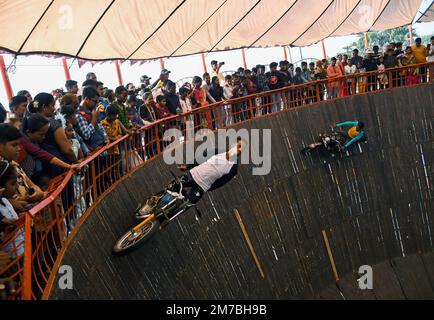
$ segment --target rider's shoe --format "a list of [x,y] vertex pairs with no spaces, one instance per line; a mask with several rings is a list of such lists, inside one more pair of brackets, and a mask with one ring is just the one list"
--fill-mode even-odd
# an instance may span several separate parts
[[143,210],[143,208],[141,209],[140,210],[136,212],[135,217],[138,219],[145,219],[151,215],[148,210]]
[[151,203],[146,203],[145,205],[138,210],[137,210],[135,215],[137,219],[145,219],[151,215],[151,212],[154,206],[155,205],[149,204]]

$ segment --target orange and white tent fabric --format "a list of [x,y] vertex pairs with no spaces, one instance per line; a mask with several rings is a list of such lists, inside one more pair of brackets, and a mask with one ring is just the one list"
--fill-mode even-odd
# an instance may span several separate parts
[[398,27],[412,22],[423,0],[0,0],[0,49],[19,54],[40,53],[62,54],[92,60],[135,59],[141,60],[186,55],[207,51],[217,51],[230,49],[284,45],[307,46],[329,37],[353,34],[366,31],[375,31]]

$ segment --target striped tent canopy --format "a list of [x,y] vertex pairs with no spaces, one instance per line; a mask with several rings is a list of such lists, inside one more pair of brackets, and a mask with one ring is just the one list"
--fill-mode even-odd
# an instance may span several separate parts
[[340,36],[369,31],[378,31],[410,24],[413,20],[423,0],[204,0],[12,0],[1,0],[0,5],[0,49],[17,54],[60,54],[88,60],[107,60],[122,59],[139,60],[188,55],[204,51],[208,52],[242,48],[289,45],[296,46],[306,46],[332,36]]

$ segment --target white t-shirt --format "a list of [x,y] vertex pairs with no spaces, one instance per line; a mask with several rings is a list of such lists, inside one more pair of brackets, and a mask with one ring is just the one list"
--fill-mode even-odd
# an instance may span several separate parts
[[194,180],[205,192],[209,190],[214,183],[216,181],[225,175],[229,173],[235,163],[226,159],[226,152],[213,156],[205,162],[197,166],[190,170],[191,175]]
[[77,159],[78,159],[79,155],[79,151],[81,146],[80,145],[79,141],[76,139],[74,138],[70,141],[72,141],[72,149]]
[[[355,74],[357,72],[357,68],[356,65],[352,65],[351,67],[348,65],[347,64],[344,68],[344,71],[346,75]],[[346,80],[349,82],[354,82],[355,79],[353,78],[351,78]]]
[[0,201],[0,216],[1,214],[0,221],[1,219],[2,218],[7,218],[7,219],[15,221],[18,220],[18,216],[10,202],[9,203],[8,199],[3,197],[2,199],[1,197],[2,203]]
[[434,61],[434,46],[432,45],[431,45],[427,59],[428,62],[430,62]]
[[191,99],[188,97],[187,96],[185,100],[183,100],[180,98],[179,100],[182,112],[183,113],[190,112],[192,110],[192,106]]
[[213,70],[211,70],[210,74],[211,80],[214,76],[218,77],[219,81],[220,81],[220,85],[223,85],[225,81],[225,78],[222,73],[218,73]]
[[224,98],[228,100],[232,98],[233,96],[233,86],[229,85],[230,84],[225,84],[223,88],[223,94]]

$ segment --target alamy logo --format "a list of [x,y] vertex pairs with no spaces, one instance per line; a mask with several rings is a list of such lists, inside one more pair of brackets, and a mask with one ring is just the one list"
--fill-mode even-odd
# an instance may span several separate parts
[[373,289],[373,274],[372,267],[368,265],[364,265],[360,267],[358,271],[359,275],[361,275],[359,279],[357,279],[359,288],[362,290],[371,289]]
[[67,289],[69,290],[73,289],[73,271],[71,266],[67,265],[63,265],[59,267],[58,274],[60,275],[59,278],[58,282],[59,288],[63,290]]

